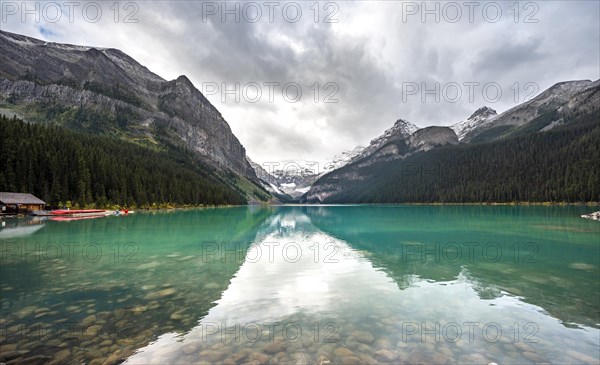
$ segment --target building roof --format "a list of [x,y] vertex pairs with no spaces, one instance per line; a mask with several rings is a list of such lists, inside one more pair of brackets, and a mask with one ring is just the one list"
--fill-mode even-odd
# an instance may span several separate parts
[[30,204],[34,205],[38,204],[42,205],[46,205],[46,202],[45,202],[31,194],[24,193],[20,193],[0,192],[0,202],[4,204]]

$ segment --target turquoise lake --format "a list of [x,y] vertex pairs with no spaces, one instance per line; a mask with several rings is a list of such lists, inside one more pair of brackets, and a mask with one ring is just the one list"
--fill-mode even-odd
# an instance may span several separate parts
[[16,362],[68,364],[244,364],[412,364],[425,363],[448,364],[599,364],[600,352],[600,222],[579,218],[599,207],[427,206],[251,206],[242,207],[151,212],[67,222],[33,219],[4,220],[0,233],[0,362]]

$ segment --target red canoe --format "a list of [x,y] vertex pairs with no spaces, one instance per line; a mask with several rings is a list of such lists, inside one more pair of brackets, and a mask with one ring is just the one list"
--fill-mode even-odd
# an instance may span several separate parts
[[52,210],[50,213],[54,215],[68,215],[79,214],[83,214],[92,213],[90,214],[97,213],[104,213],[105,211],[106,210],[96,209],[90,209],[86,210]]

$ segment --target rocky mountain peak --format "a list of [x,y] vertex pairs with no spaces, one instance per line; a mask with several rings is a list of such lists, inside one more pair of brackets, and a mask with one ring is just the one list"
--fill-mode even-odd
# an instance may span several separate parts
[[398,119],[392,127],[388,129],[380,136],[376,138],[371,141],[369,146],[362,151],[361,156],[365,153],[369,154],[373,151],[376,150],[385,144],[386,144],[392,140],[408,138],[415,132],[419,129],[417,126],[407,121],[402,119]]
[[483,106],[478,109],[466,120],[455,124],[449,127],[457,134],[459,141],[462,141],[467,134],[494,119],[498,115],[495,110],[487,106]]
[[400,133],[403,137],[407,137],[414,133],[414,132],[418,130],[418,127],[412,123],[402,119],[398,119],[395,123],[393,127],[388,130],[387,130],[385,134],[387,134],[387,132],[392,131],[396,134]]
[[180,75],[176,80],[177,83],[180,83],[188,85],[193,85],[192,83],[187,76],[184,75]]
[[395,140],[408,138],[419,129],[417,126],[412,123],[402,119],[398,119],[392,127],[388,129],[380,136],[372,140],[366,148],[362,149],[356,154],[348,161],[345,163],[352,163],[370,155],[389,142]]
[[472,120],[478,118],[483,118],[487,119],[489,117],[497,114],[496,110],[486,106],[483,106],[475,111],[468,119],[468,120]]

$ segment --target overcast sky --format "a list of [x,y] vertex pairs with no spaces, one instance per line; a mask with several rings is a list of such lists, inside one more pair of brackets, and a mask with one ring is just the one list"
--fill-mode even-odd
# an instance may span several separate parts
[[[560,81],[600,78],[600,1],[525,1],[412,2],[408,1],[252,2],[153,1],[122,2],[117,8],[113,2],[43,2],[29,3],[2,1],[1,29],[51,41],[121,49],[154,72],[168,80],[186,74],[221,112],[253,160],[261,162],[295,159],[326,161],[334,155],[359,145],[366,145],[401,118],[422,127],[430,125],[450,125],[465,119],[477,108],[487,104],[500,113]],[[225,94],[224,87],[234,92]]]

